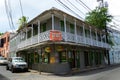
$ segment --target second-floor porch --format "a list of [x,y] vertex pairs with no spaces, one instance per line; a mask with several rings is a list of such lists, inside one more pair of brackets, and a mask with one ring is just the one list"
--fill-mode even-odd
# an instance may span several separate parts
[[[12,51],[15,50],[27,47],[27,46],[31,46],[35,44],[41,43],[47,41],[51,41],[50,34],[51,36],[51,31],[57,31],[61,34],[62,40],[60,42],[68,43],[72,43],[87,46],[92,46],[104,48],[109,49],[110,47],[110,46],[106,41],[106,34],[102,31],[100,31],[85,23],[73,17],[71,19],[71,16],[66,14],[63,11],[62,14],[58,11],[55,10],[55,11],[48,13],[48,12],[45,14],[40,16],[40,18],[33,20],[29,23],[27,24],[29,25],[22,30],[20,31],[19,32],[15,37],[11,39],[10,44],[11,42],[10,47]],[[54,36],[58,36],[57,34],[53,34]]]

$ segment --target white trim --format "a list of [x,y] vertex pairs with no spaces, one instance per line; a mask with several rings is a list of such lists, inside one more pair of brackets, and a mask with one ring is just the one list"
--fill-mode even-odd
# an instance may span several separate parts
[[95,30],[96,35],[97,47],[98,45],[98,39],[97,30]]
[[77,42],[77,33],[76,24],[76,20],[75,20],[74,24],[75,30],[74,28],[75,32],[75,42]]
[[85,24],[83,22],[83,35],[85,44],[86,44],[85,33]]
[[31,32],[31,43],[32,45],[32,41],[33,37],[32,39],[33,35],[33,23],[31,29],[32,29]]
[[40,29],[40,20],[38,20],[38,44],[40,40],[39,41]]
[[66,25],[66,16],[64,14],[64,23],[65,35],[65,41],[67,41],[67,37],[66,32],[67,34]]
[[92,35],[91,26],[89,26],[90,28],[90,33],[91,45],[93,45]]
[[[26,29],[26,41],[27,39],[27,27]],[[25,41],[25,46],[27,44]]]
[[52,14],[52,30],[54,30],[54,14]]

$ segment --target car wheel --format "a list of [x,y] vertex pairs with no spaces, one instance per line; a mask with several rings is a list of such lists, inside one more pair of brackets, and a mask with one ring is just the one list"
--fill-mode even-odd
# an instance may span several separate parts
[[6,70],[9,70],[8,64],[6,67]]
[[15,71],[15,70],[12,66],[11,71],[13,74]]

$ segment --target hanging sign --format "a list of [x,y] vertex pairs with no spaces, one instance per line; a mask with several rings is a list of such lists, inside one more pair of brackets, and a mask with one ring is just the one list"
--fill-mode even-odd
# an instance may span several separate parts
[[50,40],[53,41],[61,41],[62,39],[62,33],[59,31],[55,30],[51,30],[50,33]]
[[47,53],[51,52],[51,48],[50,47],[46,47],[45,50],[45,52],[49,52]]
[[63,51],[63,49],[64,51],[63,46],[58,46],[56,47],[57,51]]

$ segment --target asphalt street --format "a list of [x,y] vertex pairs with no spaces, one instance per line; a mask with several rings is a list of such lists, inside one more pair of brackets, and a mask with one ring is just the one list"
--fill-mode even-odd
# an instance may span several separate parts
[[61,75],[49,74],[42,72],[41,76],[39,73],[39,72],[32,70],[34,71],[30,70],[29,72],[21,72],[11,73],[11,71],[7,71],[5,68],[5,66],[0,66],[0,80],[64,80],[62,79],[67,80],[120,80],[120,65],[116,66],[108,67],[101,69],[95,70],[84,72],[74,74],[66,75]]
[[0,74],[0,80],[11,80],[9,79],[4,76]]

